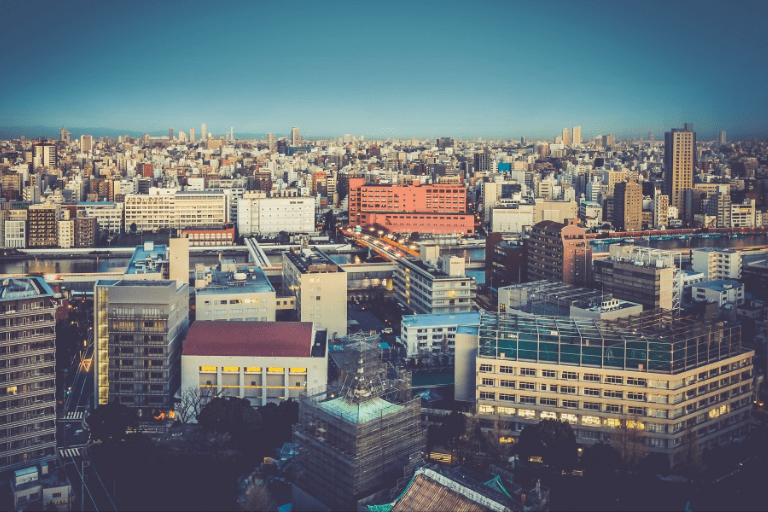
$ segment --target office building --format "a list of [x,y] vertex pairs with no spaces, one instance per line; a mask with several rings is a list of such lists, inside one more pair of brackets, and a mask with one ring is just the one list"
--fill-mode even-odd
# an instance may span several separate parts
[[730,307],[734,309],[738,306],[745,304],[745,286],[742,282],[730,279],[717,279],[715,280],[705,281],[694,284],[691,288],[692,299],[697,302],[713,303],[720,307]]
[[456,330],[459,325],[479,325],[479,312],[466,312],[454,314],[438,314],[406,315],[401,318],[401,340],[406,349],[408,358],[417,358],[423,362],[428,363],[435,358],[439,359],[444,358],[453,363]]
[[642,186],[635,181],[617,183],[614,188],[613,207],[613,224],[616,229],[620,231],[640,231],[642,228],[642,207],[643,199]]
[[532,280],[546,279],[575,285],[584,286],[591,283],[591,271],[592,251],[584,230],[577,225],[577,219],[567,219],[565,224],[554,222],[549,220],[537,223],[531,230],[530,237],[526,240],[528,278]]
[[667,455],[671,468],[683,463],[691,441],[698,443],[701,450],[724,445],[748,433],[753,389],[753,351],[742,348],[740,327],[734,324],[676,317],[671,312],[649,311],[641,315],[610,322],[580,318],[570,319],[481,313],[479,328],[461,327],[457,330],[456,399],[473,401],[481,418],[501,419],[505,434],[517,438],[524,427],[546,419],[562,420],[571,424],[579,444],[609,443],[623,428],[641,431],[645,451]]
[[197,321],[211,321],[222,320],[229,321],[274,322],[276,318],[276,293],[261,267],[247,267],[231,262],[222,261],[219,268],[204,272],[203,268],[196,268],[195,291],[195,308]]
[[79,217],[87,217],[94,218],[98,225],[100,235],[111,236],[122,233],[124,228],[124,202],[114,202],[100,201],[98,202],[81,202],[77,203],[76,211]]
[[294,427],[293,440],[297,454],[294,460],[292,503],[294,510],[357,510],[396,486],[398,481],[411,476],[426,447],[424,430],[420,423],[421,399],[411,397],[410,374],[399,369],[393,377],[380,358],[379,337],[344,344],[338,361],[343,377],[336,382],[299,396],[299,423]]
[[231,246],[236,244],[236,234],[234,224],[229,223],[217,228],[211,227],[204,228],[202,227],[192,227],[182,230],[182,235],[188,238],[190,246],[194,247],[209,246]]
[[267,197],[263,191],[244,192],[243,198],[238,200],[238,211],[237,216],[238,232],[240,236],[247,236],[277,234],[283,231],[289,233],[313,233],[317,230],[315,218],[316,201],[314,197]]
[[7,215],[5,215],[4,236],[5,248],[27,248],[27,223],[28,209],[12,209],[7,211]]
[[80,146],[81,152],[86,153],[91,153],[93,150],[93,137],[90,135],[81,135],[80,142]]
[[758,220],[759,212],[756,207],[756,203],[755,199],[746,199],[740,204],[731,204],[730,220],[731,224],[730,227],[739,228],[752,228],[762,225],[762,218],[760,223]]
[[173,141],[174,139],[174,130],[173,128],[169,128],[169,136],[168,134],[169,141]]
[[140,417],[148,419],[173,409],[173,397],[180,387],[182,343],[189,325],[189,284],[180,285],[174,280],[136,281],[132,280],[114,281],[98,280],[94,287],[94,323],[95,335],[94,366],[94,408],[115,401],[137,409]]
[[207,126],[204,122],[201,127],[201,137],[203,141],[206,141],[208,137]]
[[58,159],[57,149],[55,144],[47,143],[36,143],[32,145],[33,153],[33,168],[36,169],[39,167],[46,167],[53,169],[57,167]]
[[[237,322],[215,321],[197,322],[191,326],[184,344],[182,359],[182,393],[200,389],[202,396],[224,395],[247,399],[255,407],[292,399],[299,400],[299,395],[309,390],[325,387],[327,382],[327,360],[326,341],[322,333],[316,332],[311,322],[265,322],[249,321]],[[216,393],[205,393],[209,389]]]
[[670,206],[674,206],[680,212],[685,211],[684,191],[693,188],[693,177],[696,164],[696,135],[691,125],[686,124],[684,129],[673,129],[665,134],[664,161],[665,188],[664,193],[670,197]]
[[148,194],[128,194],[125,198],[125,227],[130,230],[135,223],[137,231],[150,231],[169,228],[182,229],[190,227],[212,227],[219,226],[227,222],[228,212],[225,194],[221,191],[177,191],[173,189],[165,189],[151,188]]
[[472,305],[475,294],[475,285],[474,278],[467,276],[465,272],[465,262],[462,257],[444,256],[432,265],[420,259],[403,257],[397,260],[397,266],[393,275],[393,286],[397,300],[417,314],[464,313],[472,310]]
[[2,384],[0,391],[0,472],[19,469],[43,461],[52,461],[56,459],[56,405],[55,314],[57,306],[53,291],[42,277],[6,278],[0,285],[0,323],[2,327],[0,351],[0,377]]
[[572,129],[572,141],[573,145],[580,145],[582,140],[581,133],[581,127],[579,126],[574,126]]
[[571,129],[565,127],[562,131],[562,143],[564,146],[568,146],[572,145],[573,142],[571,136]]
[[60,214],[60,209],[59,205],[31,205],[28,210],[27,227],[28,238],[27,242],[28,248],[34,248],[57,247],[57,224]]
[[269,151],[275,151],[276,149],[275,137],[274,133],[268,133],[267,136],[267,146]]
[[609,258],[594,260],[595,287],[618,298],[642,304],[646,310],[651,309],[678,310],[683,286],[683,275],[677,266],[673,252],[641,247],[627,246],[611,246]]
[[196,142],[195,141],[195,128],[190,128],[189,142],[192,143]]
[[283,253],[283,296],[296,296],[297,319],[302,322],[312,322],[317,330],[327,330],[328,339],[345,336],[347,332],[347,274],[327,255],[321,251],[303,246],[298,249],[294,249]]
[[300,141],[299,132],[299,128],[297,127],[292,127],[291,132],[291,145],[294,146],[298,146]]
[[494,298],[499,288],[515,283],[527,282],[527,250],[521,238],[513,237],[506,237],[501,233],[489,233],[486,239],[485,254],[485,286]]
[[702,273],[705,281],[711,280],[732,279],[741,279],[742,275],[742,256],[740,252],[729,249],[705,247],[706,248],[695,248],[691,250],[691,259],[692,269],[696,272]]
[[479,152],[474,154],[474,171],[477,173],[487,173],[491,171],[491,157],[489,153],[483,152]]
[[726,131],[720,131],[718,134],[717,145],[720,146],[724,146],[727,144]]
[[69,131],[65,128],[60,128],[60,142],[65,142],[63,143],[69,144],[69,143],[71,139],[71,135]]

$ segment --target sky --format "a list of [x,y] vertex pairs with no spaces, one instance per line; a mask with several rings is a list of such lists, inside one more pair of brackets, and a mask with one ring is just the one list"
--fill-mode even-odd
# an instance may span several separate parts
[[689,0],[639,1],[397,1],[231,1],[226,3],[166,0],[119,2],[87,1],[0,1],[0,128],[82,127],[156,133],[200,131],[202,122],[218,136],[233,127],[235,135],[273,133],[286,136],[294,125],[305,138],[318,138],[351,134],[370,138],[421,137],[552,138],[565,127],[581,125],[583,138],[611,133],[619,138],[655,134],[658,141],[671,128],[692,122],[700,140],[714,139],[716,131],[727,130],[729,140],[768,136],[768,57],[765,50],[768,2]]

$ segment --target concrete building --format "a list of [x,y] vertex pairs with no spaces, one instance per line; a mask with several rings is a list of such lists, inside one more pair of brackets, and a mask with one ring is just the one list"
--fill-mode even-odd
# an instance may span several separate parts
[[490,224],[491,232],[496,233],[521,233],[525,227],[533,225],[534,211],[534,205],[526,204],[517,204],[513,205],[494,206],[490,208]]
[[680,212],[686,211],[685,206],[684,191],[693,188],[693,175],[696,164],[696,133],[689,129],[690,125],[686,124],[684,129],[674,129],[665,133],[664,162],[665,187],[663,192],[670,197],[670,206],[674,206]]
[[236,234],[234,224],[229,223],[217,228],[190,227],[182,230],[182,235],[189,239],[189,243],[191,247],[216,246],[231,246],[236,244]]
[[71,248],[75,246],[75,224],[74,220],[59,220],[57,223],[57,247],[62,248]]
[[408,358],[414,357],[427,361],[434,357],[448,357],[451,363],[453,362],[456,330],[459,325],[479,325],[479,312],[468,312],[466,313],[444,314],[407,315],[402,317],[401,326],[401,342],[406,348]]
[[27,221],[28,209],[21,210],[13,209],[8,211],[5,222],[4,236],[5,238],[5,248],[27,248]]
[[579,217],[587,230],[600,226],[603,222],[603,207],[596,201],[582,201],[579,206]]
[[41,277],[7,278],[0,285],[0,327],[2,325],[0,359],[0,378],[3,384],[0,393],[0,473],[25,467],[43,461],[53,461],[56,457],[56,407],[55,312],[57,306],[53,291]]
[[753,199],[746,199],[740,204],[731,204],[731,212],[730,217],[731,223],[731,227],[738,228],[751,228],[762,224],[763,223],[758,224],[757,219],[758,212],[756,208],[756,201]]
[[717,279],[701,282],[693,285],[691,291],[693,300],[700,302],[715,303],[720,307],[724,307],[729,305],[734,308],[745,303],[745,298],[744,294],[745,288],[744,283],[735,280],[727,279]]
[[77,205],[77,215],[83,217],[88,217],[95,218],[98,223],[100,233],[105,233],[110,236],[122,233],[124,229],[124,203],[120,202],[79,202]]
[[490,233],[486,239],[485,258],[485,285],[493,297],[499,288],[515,283],[521,283],[527,281],[527,250],[521,238],[506,238],[500,233]]
[[98,222],[96,218],[90,217],[77,217],[73,220],[74,230],[74,247],[81,248],[86,248],[95,247],[100,239]]
[[63,468],[51,468],[47,461],[40,462],[40,468],[33,466],[14,471],[10,484],[11,497],[13,501],[13,510],[17,511],[26,510],[33,510],[39,507],[43,510],[55,510],[60,512],[71,511],[74,498],[72,486]]
[[125,198],[125,227],[130,230],[135,223],[137,231],[149,231],[172,228],[181,229],[191,227],[210,227],[219,226],[227,222],[228,210],[226,203],[226,197],[222,191],[176,191],[172,189],[163,189],[151,188],[148,194],[128,194]]
[[202,279],[195,279],[195,300],[196,320],[201,321],[210,321],[223,320],[227,321],[272,322],[276,321],[276,292],[261,268],[240,266],[233,262],[229,263],[222,262],[219,269],[212,269],[204,274]]
[[705,281],[720,279],[741,279],[742,273],[742,254],[736,250],[706,247],[705,248],[696,248],[691,250],[691,259],[692,267],[694,271],[703,273]]
[[571,200],[560,201],[558,200],[552,200],[536,199],[533,214],[533,224],[549,220],[560,223],[565,223],[566,219],[573,219],[577,218],[578,210],[578,206],[575,201]]
[[322,333],[316,332],[311,322],[263,322],[247,321],[239,322],[210,321],[194,323],[190,328],[184,347],[182,358],[182,393],[200,389],[202,395],[215,396],[205,390],[211,390],[221,395],[234,396],[249,400],[254,407],[298,398],[301,393],[326,386],[327,380],[327,359],[326,340]]
[[31,248],[36,248],[57,247],[57,224],[60,214],[60,207],[57,205],[30,205],[28,210],[27,227],[27,245]]
[[290,233],[312,233],[317,231],[315,216],[316,201],[314,197],[268,197],[262,192],[246,192],[238,202],[238,215],[237,222],[239,236],[246,236],[276,234],[282,231]]
[[167,412],[173,409],[173,397],[180,385],[182,343],[189,325],[189,284],[180,285],[174,280],[152,281],[97,281],[94,288],[94,329],[95,335],[94,366],[94,408],[115,401],[138,409],[140,417],[156,416],[153,411]]
[[613,224],[616,229],[622,231],[640,231],[642,228],[642,203],[643,201],[642,186],[635,181],[617,183],[614,188],[613,209]]
[[[748,433],[754,384],[753,363],[754,351],[742,348],[740,327],[724,322],[706,322],[678,317],[663,311],[654,311],[614,322],[580,319],[481,314],[480,328],[460,327],[456,336],[456,398],[474,403],[480,418],[500,419],[504,434],[517,438],[524,427],[548,418],[571,423],[578,444],[587,445],[609,441],[623,429],[643,431],[639,441],[645,451],[667,455],[671,467],[683,464],[690,442],[699,443],[700,449],[723,446]],[[718,339],[717,348],[708,350],[697,349],[702,339]]]
[[302,322],[312,322],[317,330],[327,330],[328,339],[345,336],[347,332],[347,274],[321,250],[304,248],[283,252],[283,295],[296,296],[297,319]]
[[466,276],[464,259],[459,257],[443,257],[438,260],[437,265],[431,265],[417,258],[398,258],[397,267],[393,275],[393,287],[398,301],[417,314],[460,313],[465,313],[472,310],[472,302],[475,295],[474,286],[474,278]]
[[543,221],[533,226],[529,237],[526,241],[528,264],[528,277],[532,280],[551,280],[576,285],[588,285],[591,281],[591,247],[582,228],[578,227],[576,218],[570,218],[565,225],[552,221]]

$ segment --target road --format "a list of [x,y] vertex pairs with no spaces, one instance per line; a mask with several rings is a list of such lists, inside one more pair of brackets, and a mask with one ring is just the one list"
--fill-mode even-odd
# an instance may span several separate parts
[[80,510],[101,512],[110,511],[118,512],[103,482],[88,458],[87,447],[59,449],[59,459],[70,481],[77,500],[73,510]]

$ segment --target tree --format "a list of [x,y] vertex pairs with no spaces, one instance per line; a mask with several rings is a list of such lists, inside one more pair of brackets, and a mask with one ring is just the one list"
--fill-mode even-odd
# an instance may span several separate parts
[[562,421],[548,419],[540,421],[537,425],[528,425],[522,431],[516,449],[517,453],[526,461],[533,456],[541,456],[544,463],[552,467],[567,469],[573,467],[577,460],[577,446],[574,433],[569,423]]
[[214,398],[221,394],[216,388],[210,387],[201,388],[199,387],[189,387],[181,392],[181,399],[176,408],[177,419],[182,423],[187,423],[192,420],[196,420],[205,405]]
[[197,418],[198,422],[205,431],[212,432],[229,433],[235,443],[240,444],[248,441],[248,438],[257,434],[261,426],[261,416],[251,405],[249,400],[228,396],[220,396],[214,398],[204,406]]
[[464,434],[466,429],[466,419],[465,415],[457,411],[452,411],[445,419],[438,430],[440,439],[444,442],[451,451],[452,454],[458,451],[460,446],[461,438]]
[[137,224],[134,222],[130,224],[130,230],[132,233],[136,233],[137,231]]
[[606,477],[612,475],[621,468],[622,462],[620,453],[610,445],[600,442],[586,449],[581,459],[588,476]]
[[643,431],[640,427],[643,425],[636,416],[632,418],[626,417],[621,420],[621,424],[618,430],[618,435],[612,437],[612,445],[617,450],[621,457],[625,470],[630,471],[635,471],[646,454]]
[[240,510],[245,511],[267,511],[276,509],[277,506],[268,488],[265,484],[258,484],[254,483],[247,487],[244,494],[244,500],[240,505]]
[[108,442],[114,440],[125,439],[127,431],[129,427],[136,427],[138,424],[138,417],[135,410],[116,401],[107,404],[99,407],[86,419],[93,439],[99,441]]

